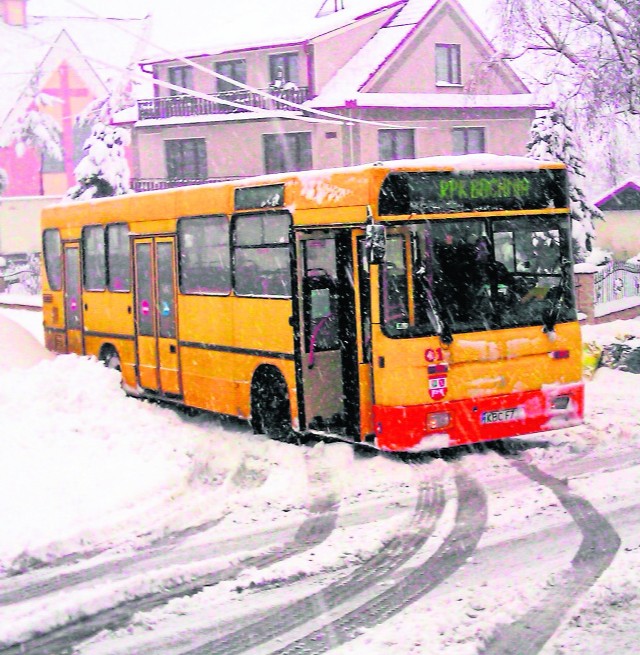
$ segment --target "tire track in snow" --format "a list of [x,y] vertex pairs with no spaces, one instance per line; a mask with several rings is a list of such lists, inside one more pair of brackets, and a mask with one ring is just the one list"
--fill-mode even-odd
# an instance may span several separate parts
[[[184,655],[236,655],[260,646],[260,653],[273,651],[262,649],[265,645],[275,639],[280,639],[289,632],[302,626],[379,585],[402,565],[418,552],[432,534],[445,506],[445,494],[441,485],[423,481],[415,512],[408,529],[388,542],[374,555],[348,575],[316,592],[285,607],[270,612],[257,621],[184,653]],[[388,592],[383,592],[377,598],[388,598]],[[299,652],[316,652],[312,650],[305,650],[306,644]],[[290,652],[285,649],[277,652]]]
[[84,615],[68,623],[22,642],[0,649],[0,655],[52,655],[56,653],[69,653],[74,645],[94,636],[103,630],[116,630],[126,626],[135,614],[157,608],[176,598],[193,595],[208,587],[237,577],[247,568],[261,569],[309,550],[329,537],[336,525],[340,503],[333,488],[330,472],[311,462],[307,462],[311,496],[309,500],[309,516],[298,528],[293,538],[282,545],[274,547],[264,554],[246,557],[238,562],[223,569],[161,590],[133,599],[129,599],[117,605],[88,616]]
[[576,523],[582,534],[581,544],[571,563],[573,567],[558,579],[552,591],[548,592],[543,603],[538,604],[513,623],[497,628],[481,655],[536,655],[556,631],[568,610],[579,596],[589,589],[609,566],[620,546],[621,539],[608,521],[585,499],[569,491],[566,483],[521,460],[517,460],[512,463],[520,472],[534,481],[549,488],[553,492]]
[[[161,561],[166,554],[176,548],[184,541],[190,537],[209,530],[219,524],[226,517],[222,516],[218,519],[180,531],[171,533],[153,542],[144,550],[134,556],[109,560],[89,568],[57,574],[53,578],[28,582],[23,586],[16,586],[11,590],[0,592],[0,607],[26,601],[58,591],[62,589],[92,581],[117,570],[124,573],[128,567],[157,559]],[[51,565],[46,565],[47,570],[59,568],[63,566],[69,558],[62,558]],[[100,554],[105,551],[96,551],[89,557],[80,557],[82,561]],[[11,576],[7,580],[15,583],[20,576]],[[20,575],[25,575],[35,570],[40,571],[44,566],[36,569],[31,569]]]
[[350,611],[349,613],[276,651],[272,651],[272,655],[312,655],[324,653],[359,636],[362,630],[382,623],[431,591],[458,570],[468,559],[475,550],[484,531],[487,519],[487,502],[485,493],[474,479],[458,470],[455,478],[458,500],[458,505],[454,527],[435,553],[422,564],[415,568],[399,582],[371,600]]

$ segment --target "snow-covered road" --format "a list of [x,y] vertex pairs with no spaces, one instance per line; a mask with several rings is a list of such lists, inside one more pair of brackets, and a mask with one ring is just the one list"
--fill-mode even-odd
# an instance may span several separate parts
[[[65,356],[33,365],[39,349],[2,317],[11,316],[41,338],[37,321],[13,310],[1,310],[0,439],[0,653],[163,654],[264,653],[403,654],[629,654],[638,652],[640,607],[640,397],[639,376],[601,368],[587,387],[587,424],[498,448],[405,458],[356,451],[344,444],[285,445],[251,434],[246,427],[207,416],[185,417],[165,408],[123,397],[115,373],[81,357]],[[640,334],[640,323],[628,321],[588,330],[587,338],[608,342],[618,334]]]

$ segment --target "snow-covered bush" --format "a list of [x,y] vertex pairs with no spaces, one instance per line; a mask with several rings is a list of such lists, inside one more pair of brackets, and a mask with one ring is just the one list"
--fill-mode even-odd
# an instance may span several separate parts
[[127,194],[131,192],[130,185],[130,172],[125,153],[125,147],[128,141],[128,134],[125,130],[98,122],[93,126],[92,131],[84,146],[85,156],[76,167],[74,172],[78,183],[67,192],[65,199],[72,200],[81,200]]

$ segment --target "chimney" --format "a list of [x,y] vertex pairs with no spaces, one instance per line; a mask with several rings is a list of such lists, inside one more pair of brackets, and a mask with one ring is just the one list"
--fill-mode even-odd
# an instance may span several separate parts
[[27,14],[26,10],[27,0],[0,0],[0,17],[6,24],[16,26],[26,26],[27,20]]

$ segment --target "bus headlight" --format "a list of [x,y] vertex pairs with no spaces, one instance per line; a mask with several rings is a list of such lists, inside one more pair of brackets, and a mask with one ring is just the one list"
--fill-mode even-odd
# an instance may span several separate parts
[[427,415],[426,425],[429,430],[433,430],[445,428],[450,424],[451,420],[451,416],[449,412],[436,412]]

